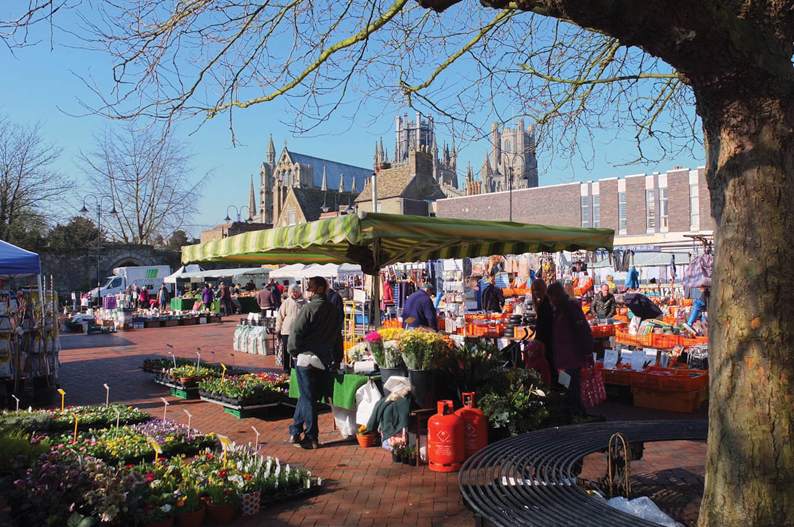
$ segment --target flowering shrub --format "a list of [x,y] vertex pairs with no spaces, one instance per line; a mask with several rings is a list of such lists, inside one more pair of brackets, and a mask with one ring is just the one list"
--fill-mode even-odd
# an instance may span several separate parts
[[216,441],[214,434],[204,435],[196,430],[191,430],[185,425],[166,420],[153,420],[145,423],[113,429],[78,433],[76,442],[71,434],[61,435],[61,442],[54,447],[59,450],[69,450],[84,455],[91,455],[109,462],[128,463],[148,458],[154,459],[153,447],[148,443],[147,438],[151,438],[158,443],[164,456],[180,454],[192,454],[206,447],[214,445]]

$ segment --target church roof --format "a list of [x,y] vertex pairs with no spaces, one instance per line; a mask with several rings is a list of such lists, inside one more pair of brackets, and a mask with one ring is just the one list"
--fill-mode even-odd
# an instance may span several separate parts
[[[377,175],[378,187],[377,191],[379,199],[383,199],[401,196],[416,175],[405,171],[393,170],[387,170]],[[358,201],[366,201],[372,199],[372,194],[371,181],[368,179],[362,191],[358,196]]]
[[356,178],[356,188],[363,188],[366,180],[374,171],[370,168],[363,168],[294,152],[289,149],[288,153],[292,161],[313,167],[313,186],[317,189],[321,188],[323,175],[323,166],[326,170],[327,180],[327,187],[330,189],[338,189],[340,185],[340,179],[343,174],[345,180],[345,188],[351,188],[352,184],[352,178]]
[[309,188],[291,187],[290,189],[302,210],[303,214],[307,221],[314,221],[320,218],[322,212],[321,208],[324,202],[331,212],[336,211],[335,206],[342,208],[346,207],[349,203],[354,205],[357,194],[349,192],[341,193],[335,190],[322,191],[318,188]]

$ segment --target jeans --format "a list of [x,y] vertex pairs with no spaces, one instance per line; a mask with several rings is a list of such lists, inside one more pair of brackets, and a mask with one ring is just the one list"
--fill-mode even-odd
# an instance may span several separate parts
[[687,322],[688,325],[691,326],[696,322],[701,315],[704,310],[705,312],[706,305],[704,301],[699,298],[694,299],[692,308],[690,316]]
[[566,373],[571,377],[568,389],[568,396],[571,413],[578,414],[584,410],[581,405],[580,389],[581,381],[581,368],[575,368],[573,369],[565,369]]
[[318,427],[317,404],[319,393],[321,379],[324,372],[310,366],[308,367],[295,367],[300,395],[296,406],[293,423],[290,425],[289,430],[291,436],[298,436],[304,432],[304,424],[305,426],[305,439],[314,442],[318,442],[319,429]]

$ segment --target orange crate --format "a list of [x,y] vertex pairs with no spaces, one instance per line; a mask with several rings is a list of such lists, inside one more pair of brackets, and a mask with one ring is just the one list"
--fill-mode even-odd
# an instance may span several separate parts
[[681,344],[685,347],[689,347],[694,346],[700,344],[708,344],[708,337],[694,337],[692,338],[682,338]]
[[674,370],[671,376],[661,378],[659,384],[659,389],[664,391],[687,392],[708,387],[708,372],[703,370],[696,370],[685,369],[681,370]]
[[627,316],[623,315],[616,315],[612,318],[614,318],[614,320],[620,321],[624,323],[628,323],[629,320]]
[[632,371],[630,373],[630,385],[633,387],[649,389],[654,390],[658,390],[660,385],[659,383],[661,375],[650,373],[647,370],[642,372]]
[[616,338],[616,342],[630,345],[639,346],[652,347],[652,335],[632,335],[620,328],[617,328],[615,334]]
[[676,346],[681,344],[681,338],[679,335],[675,335],[657,334],[654,333],[650,335],[651,337],[651,346],[657,348],[673,348]]
[[592,333],[594,338],[604,338],[609,337],[615,335],[616,325],[599,325],[591,327]]
[[700,389],[688,392],[673,392],[656,390],[652,390],[641,388],[632,388],[634,400],[634,406],[653,409],[683,413],[690,413],[699,410],[704,389]]
[[674,316],[665,316],[664,315],[663,320],[666,324],[675,325],[676,321],[676,317]]
[[631,383],[631,370],[619,368],[615,370],[605,369],[601,370],[604,383],[607,384],[629,386]]
[[490,325],[483,325],[469,324],[467,333],[472,336],[498,337],[504,334],[504,327],[502,324]]

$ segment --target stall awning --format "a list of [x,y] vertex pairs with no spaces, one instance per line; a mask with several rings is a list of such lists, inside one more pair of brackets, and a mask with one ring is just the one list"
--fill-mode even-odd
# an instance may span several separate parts
[[10,278],[41,274],[41,269],[40,258],[38,254],[31,252],[1,240],[0,241],[0,278]]
[[560,227],[497,221],[467,220],[361,212],[357,214],[337,217],[281,228],[250,232],[202,244],[182,247],[182,263],[210,261],[273,263],[352,263],[361,265],[364,271],[371,273],[376,269],[392,263],[506,254],[605,249],[612,250],[615,230],[605,229]]
[[305,269],[306,265],[302,264],[291,264],[293,265],[288,265],[275,270],[271,271],[270,278],[278,279],[285,278],[296,278],[300,277],[300,273]]

